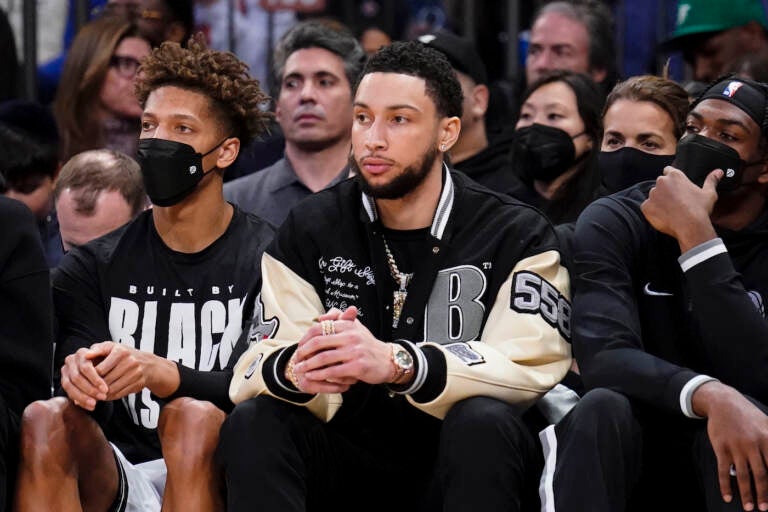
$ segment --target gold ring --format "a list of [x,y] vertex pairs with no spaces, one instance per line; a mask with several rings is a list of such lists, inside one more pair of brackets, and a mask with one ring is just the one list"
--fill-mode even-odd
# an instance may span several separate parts
[[334,323],[332,320],[322,320],[321,323],[322,335],[324,336],[331,335],[335,334],[335,330]]
[[295,368],[294,359],[292,356],[287,365],[286,370],[287,376],[289,381],[293,384],[295,388],[301,391],[300,385],[299,384],[299,380],[295,373]]

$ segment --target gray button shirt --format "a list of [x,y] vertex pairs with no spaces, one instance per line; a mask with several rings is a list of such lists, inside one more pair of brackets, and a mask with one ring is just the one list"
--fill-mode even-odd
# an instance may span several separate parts
[[[224,184],[224,195],[226,200],[236,205],[244,211],[253,213],[276,226],[280,225],[294,206],[302,200],[312,194],[311,190],[299,180],[287,158],[283,157],[272,165],[264,169]],[[328,187],[335,185],[348,177],[349,169],[346,165],[337,176],[329,183]]]

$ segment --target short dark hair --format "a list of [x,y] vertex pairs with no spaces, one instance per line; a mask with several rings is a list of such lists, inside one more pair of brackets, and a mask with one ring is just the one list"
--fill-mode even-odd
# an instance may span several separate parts
[[0,123],[0,174],[4,176],[5,188],[2,192],[11,189],[26,194],[36,190],[46,177],[53,179],[58,168],[58,150],[57,146],[32,137],[23,131],[4,123]]
[[365,63],[366,55],[360,44],[350,31],[342,26],[319,21],[307,21],[299,23],[286,32],[275,47],[273,58],[273,76],[276,86],[276,90],[280,90],[286,62],[293,53],[299,50],[311,48],[322,48],[338,56],[344,63],[345,74],[351,89],[356,83]]
[[142,177],[139,164],[124,153],[109,149],[88,150],[74,156],[62,167],[54,188],[54,200],[57,201],[63,191],[68,188],[72,190],[76,211],[87,216],[93,215],[97,199],[101,192],[107,190],[114,190],[119,192],[130,206],[132,218],[137,215],[147,207],[147,197],[144,190]]
[[364,68],[362,76],[375,72],[404,74],[424,79],[426,84],[426,93],[433,100],[438,114],[442,117],[462,117],[462,111],[463,93],[455,73],[450,63],[443,53],[416,41],[407,42],[396,42],[389,46],[381,49],[372,56]]
[[544,4],[535,14],[534,20],[544,14],[551,12],[557,13],[580,23],[585,27],[589,38],[589,63],[590,69],[603,69],[607,72],[605,82],[610,83],[610,88],[618,75],[616,61],[616,47],[614,35],[614,24],[612,14],[606,5],[598,0],[575,0],[567,1],[559,0]]
[[257,136],[265,132],[271,115],[262,108],[269,99],[262,91],[257,80],[248,75],[248,66],[230,52],[221,52],[207,48],[202,34],[198,33],[185,48],[174,42],[165,42],[142,61],[141,68],[136,80],[136,94],[143,108],[146,104],[147,98],[152,91],[164,86],[174,86],[198,92],[209,98],[213,110],[229,135],[239,138],[244,147]]

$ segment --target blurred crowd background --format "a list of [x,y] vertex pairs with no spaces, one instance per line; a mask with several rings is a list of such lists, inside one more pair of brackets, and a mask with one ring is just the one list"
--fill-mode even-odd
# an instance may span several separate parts
[[[52,77],[61,66],[61,54],[71,43],[79,27],[109,9],[133,9],[142,24],[160,27],[169,5],[178,12],[187,30],[203,30],[213,48],[231,50],[250,65],[252,74],[264,82],[271,49],[282,34],[297,21],[313,17],[332,17],[346,25],[371,45],[376,45],[380,38],[413,39],[442,27],[474,41],[484,61],[490,82],[513,87],[521,84],[533,13],[544,1],[523,0],[246,0],[0,0],[0,6],[10,23],[0,22],[0,57],[7,79],[1,84],[0,99],[20,95],[28,99],[50,100],[55,89]],[[680,56],[659,51],[659,45],[673,31],[678,0],[604,0],[614,17],[618,69],[623,77],[660,72],[667,58],[671,57],[670,77],[680,80],[686,79],[686,69]],[[19,66],[14,66],[14,53]]]

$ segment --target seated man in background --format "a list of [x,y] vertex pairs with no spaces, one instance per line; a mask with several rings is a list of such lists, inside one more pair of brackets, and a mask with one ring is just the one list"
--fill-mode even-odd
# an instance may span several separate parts
[[508,173],[513,130],[503,130],[490,141],[486,126],[486,114],[489,103],[489,92],[486,68],[473,43],[469,40],[443,30],[419,37],[419,41],[442,52],[452,65],[462,89],[463,99],[460,136],[455,146],[450,151],[451,162],[455,168],[487,187],[495,190],[499,174]]
[[53,295],[59,327],[56,350],[56,368],[61,368],[61,387],[66,396],[31,404],[23,414],[21,462],[16,497],[18,511],[63,510],[107,510],[154,511],[165,510],[222,510],[219,475],[211,458],[226,410],[232,406],[226,391],[233,372],[229,369],[240,351],[239,338],[243,305],[248,291],[258,285],[260,257],[273,232],[266,222],[239,210],[223,200],[223,171],[236,159],[240,146],[262,132],[267,115],[258,108],[266,97],[234,54],[207,50],[201,38],[190,42],[188,50],[167,42],[145,59],[135,91],[143,108],[139,157],[145,188],[154,206],[120,229],[66,253],[53,278]]
[[615,84],[618,74],[616,67],[616,45],[614,33],[614,24],[610,9],[605,3],[599,0],[559,1],[545,2],[536,12],[533,18],[525,66],[527,83],[529,87],[544,75],[554,70],[566,70],[589,75],[605,95]]
[[149,205],[144,189],[140,166],[126,154],[113,150],[103,149],[83,152],[71,158],[62,168],[56,182],[53,193],[63,248],[65,252],[108,233],[129,222]]
[[737,0],[723,1],[701,0],[682,0],[677,3],[676,25],[670,38],[661,45],[660,50],[669,51],[681,51],[685,61],[690,67],[694,80],[703,85],[730,71],[737,71],[736,67],[744,56],[752,55],[768,46],[768,18],[765,11],[765,3],[761,0]]
[[348,177],[347,161],[349,153],[352,118],[352,89],[364,64],[365,54],[352,34],[318,22],[305,22],[297,25],[286,33],[275,50],[274,75],[279,88],[275,115],[285,137],[285,156],[270,167],[225,184],[225,197],[234,204],[267,220],[275,225],[280,225],[292,207],[306,197]]

